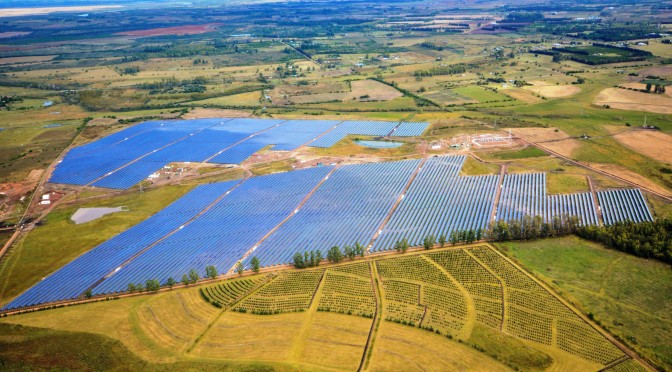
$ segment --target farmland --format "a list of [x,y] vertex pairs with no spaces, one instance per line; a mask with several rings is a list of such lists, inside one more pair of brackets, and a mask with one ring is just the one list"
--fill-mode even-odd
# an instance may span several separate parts
[[[102,334],[117,340],[147,363],[169,360],[173,363],[190,362],[271,363],[282,369],[283,365],[300,367],[357,369],[362,359],[366,370],[385,370],[393,363],[402,363],[415,371],[421,361],[427,366],[444,364],[455,365],[482,363],[494,371],[508,367],[541,369],[553,365],[580,368],[595,368],[613,362],[638,364],[630,360],[597,329],[553,293],[491,247],[475,246],[329,266],[312,270],[246,277],[218,283],[168,291],[152,296],[135,297],[51,310],[51,314],[67,321],[56,322],[46,313],[33,313],[7,318],[2,322],[62,331]],[[111,321],[85,328],[86,319],[104,308]],[[402,345],[416,350],[414,360],[405,358],[398,348]],[[496,343],[503,343],[511,348],[504,350]],[[376,318],[380,321],[379,327],[371,327]],[[255,333],[268,335],[261,339],[255,338]],[[431,341],[430,349],[420,346]],[[132,327],[125,323],[130,316]]]
[[[668,307],[669,220],[672,216],[671,101],[670,0],[610,3],[531,1],[285,1],[113,1],[88,5],[28,0],[26,8],[0,7],[0,365],[13,370],[58,369],[189,370],[667,370],[671,368]],[[114,208],[121,211],[78,224],[72,218],[82,208]],[[632,255],[610,250],[577,235]]]

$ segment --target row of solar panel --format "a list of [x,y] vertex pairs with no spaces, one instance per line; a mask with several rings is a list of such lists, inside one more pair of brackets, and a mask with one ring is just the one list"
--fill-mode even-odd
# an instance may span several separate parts
[[[419,245],[425,236],[447,234],[454,230],[485,228],[489,222],[498,185],[498,176],[458,176],[465,158],[461,156],[429,158],[422,166],[420,160],[352,165],[336,168],[322,167],[200,186],[152,217],[107,241],[76,259],[40,282],[5,307],[12,308],[78,297],[90,287],[95,295],[123,291],[130,284],[158,278],[163,284],[170,277],[177,279],[193,268],[203,274],[206,265],[215,265],[220,273],[226,272],[251,249],[265,266],[289,263],[297,251],[318,249],[324,252],[331,246],[353,245],[357,242],[366,246],[374,240],[373,251],[391,250],[396,241],[407,238],[410,244]],[[505,175],[502,187],[503,202],[514,212],[503,213],[500,218],[539,215],[548,218],[566,213],[580,215],[584,223],[597,223],[593,200],[588,193],[545,197],[543,174]],[[607,225],[625,219],[640,221],[652,219],[639,190],[617,190],[597,193]],[[377,238],[373,239],[399,199],[399,204]],[[410,181],[410,186],[404,196],[402,191]],[[543,206],[538,206],[537,199],[543,201]]]
[[[307,144],[317,147],[329,147],[349,134],[362,134],[404,136],[420,135],[427,127],[427,123],[362,122],[356,121],[312,120],[291,120],[285,121],[277,119],[223,118],[219,119],[202,119],[182,121],[155,121],[142,123],[110,135],[88,144],[71,149],[51,174],[50,182],[124,189],[136,184],[170,162],[207,162],[223,164],[239,164],[263,148],[272,145],[273,150],[290,151]],[[329,142],[329,146],[324,146],[325,141]],[[324,133],[323,138],[317,138]]]

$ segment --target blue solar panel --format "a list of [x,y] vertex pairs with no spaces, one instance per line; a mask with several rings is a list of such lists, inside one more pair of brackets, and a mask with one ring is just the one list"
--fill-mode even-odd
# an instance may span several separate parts
[[258,177],[250,179],[237,188],[195,221],[148,250],[94,289],[95,294],[125,291],[129,283],[143,283],[149,279],[158,279],[163,285],[170,276],[176,280],[192,269],[198,271],[201,276],[205,276],[205,266],[214,265],[220,273],[227,272],[243,255],[248,250],[269,231],[290,215],[311,190],[329,173],[331,167],[319,167],[303,170]]
[[459,172],[465,160],[465,156],[449,156],[428,159],[422,167],[405,196],[397,208],[372,247],[373,251],[380,251],[393,249],[396,242],[405,238],[412,246],[421,245],[424,238],[429,235],[433,235],[437,238],[443,234],[447,236],[454,230],[484,229],[488,227],[498,183],[498,176],[476,176],[460,177]]
[[396,137],[401,137],[420,136],[425,131],[429,124],[425,122],[418,123],[406,122],[402,122],[394,131],[391,136]]
[[406,161],[343,166],[337,169],[317,190],[300,210],[259,246],[255,252],[263,266],[288,263],[292,260],[293,255],[298,251],[318,249],[325,253],[332,246],[358,243],[367,245],[400,195],[409,178],[419,164],[419,159]]
[[395,130],[398,124],[393,122],[314,120],[295,120],[240,118],[216,118],[175,121],[156,121],[141,123],[82,146],[71,149],[56,167],[49,182],[79,185],[95,184],[95,186],[118,188],[129,187],[143,179],[140,170],[147,169],[145,177],[155,170],[149,163],[191,162],[209,162],[225,164],[239,164],[267,145],[278,151],[290,151],[308,143],[314,147],[329,147],[349,134],[385,136],[393,132],[398,136],[421,134],[427,123],[403,123]]
[[617,222],[630,221],[635,222],[654,221],[643,196],[640,189],[622,189],[618,190],[609,190],[596,192],[601,209],[604,222],[605,225],[611,225]]
[[55,301],[75,298],[83,294],[85,290],[126,261],[148,246],[191,219],[220,196],[240,181],[229,181],[221,183],[199,186],[158,213],[87,252],[39,282],[7,305],[2,309],[8,309]]

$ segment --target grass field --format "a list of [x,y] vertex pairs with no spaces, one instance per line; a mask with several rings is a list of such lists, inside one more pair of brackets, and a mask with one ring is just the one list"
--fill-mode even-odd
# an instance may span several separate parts
[[500,244],[501,249],[559,290],[587,313],[593,314],[599,322],[645,356],[668,370],[672,367],[672,274],[668,265],[651,260],[642,259],[620,252],[606,249],[598,245],[573,237],[562,238],[535,242]]
[[[511,368],[526,370],[560,369],[596,370],[613,360],[623,357],[623,353],[527,274],[501,256],[491,246],[480,246],[416,253],[299,271],[293,270],[223,281],[218,283],[165,291],[158,294],[125,298],[8,317],[0,320],[0,326],[18,333],[9,323],[40,328],[26,331],[36,339],[71,331],[76,345],[97,338],[120,354],[131,353],[140,359],[123,362],[154,368],[153,363],[186,363],[196,369],[202,363],[224,363],[225,368],[242,367],[254,362],[259,368],[267,363],[276,369],[295,368],[306,370],[355,370],[364,362],[364,370],[408,370],[469,369],[476,364],[486,370],[504,370]],[[11,347],[25,341],[25,337],[0,338],[0,342],[8,342],[17,363],[25,349]],[[67,362],[85,366],[100,356],[92,350]],[[37,360],[73,352],[65,348],[61,350],[38,349]],[[106,314],[106,322],[90,322],[102,312]],[[631,314],[622,321],[636,317]]]

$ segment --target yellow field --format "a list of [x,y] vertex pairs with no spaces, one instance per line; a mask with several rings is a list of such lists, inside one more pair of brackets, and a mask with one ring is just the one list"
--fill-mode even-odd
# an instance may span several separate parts
[[596,105],[608,105],[612,108],[624,110],[629,110],[668,114],[672,114],[672,98],[665,95],[639,92],[616,88],[606,88],[599,93],[593,102]]

